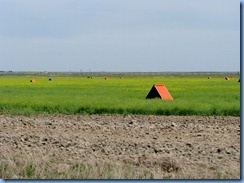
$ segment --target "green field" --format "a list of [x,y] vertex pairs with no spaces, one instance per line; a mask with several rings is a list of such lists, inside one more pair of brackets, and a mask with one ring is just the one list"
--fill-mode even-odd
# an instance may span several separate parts
[[[42,114],[137,114],[175,115],[205,115],[240,116],[240,84],[237,77],[231,79],[227,82],[223,76],[215,76],[208,80],[206,76],[190,76],[171,77],[167,76],[147,76],[139,77],[133,76],[120,78],[119,76],[111,76],[107,81],[101,76],[92,77],[93,79],[85,77],[54,77],[52,81],[48,81],[48,76],[42,76],[36,77],[36,83],[30,83],[31,77],[10,76],[0,77],[0,113],[5,114],[31,115]],[[165,84],[174,99],[173,101],[164,101],[160,99],[145,99],[153,84]]]

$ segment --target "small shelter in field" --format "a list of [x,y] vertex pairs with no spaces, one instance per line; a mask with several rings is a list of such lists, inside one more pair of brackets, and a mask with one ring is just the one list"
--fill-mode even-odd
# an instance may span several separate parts
[[35,77],[36,76],[32,76],[32,79],[29,81],[32,83],[36,82]]
[[229,77],[225,77],[225,80],[230,80],[230,78]]
[[154,84],[153,86],[146,97],[146,99],[159,98],[161,98],[163,100],[173,100],[173,98],[170,94],[165,85],[161,84]]

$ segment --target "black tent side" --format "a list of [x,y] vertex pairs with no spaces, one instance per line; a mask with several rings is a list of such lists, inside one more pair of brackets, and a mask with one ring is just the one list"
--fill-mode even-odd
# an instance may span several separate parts
[[154,85],[146,97],[146,99],[157,98],[161,98],[161,97],[158,92],[156,88],[155,89]]

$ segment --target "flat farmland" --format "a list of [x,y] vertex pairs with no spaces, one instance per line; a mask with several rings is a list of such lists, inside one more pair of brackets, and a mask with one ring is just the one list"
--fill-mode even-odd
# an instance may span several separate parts
[[[0,77],[0,112],[5,113],[31,115],[32,114],[125,114],[136,114],[175,115],[202,115],[207,116],[211,115],[232,116],[240,116],[240,85],[237,78],[233,78],[227,81],[222,77],[218,77],[210,79],[206,77],[180,77],[176,78],[164,77],[132,77],[128,78],[110,77],[107,81],[102,77],[95,77],[91,78],[81,77],[61,77],[53,78],[53,81],[48,81],[48,77],[37,77],[35,83],[30,83],[30,78],[12,77]],[[164,101],[160,99],[145,99],[153,84],[164,84],[174,99],[173,101]]]
[[105,114],[103,115],[94,114],[92,115],[72,115],[18,116],[0,115],[0,177],[6,179],[124,179],[240,179],[240,118],[228,116],[169,116]]
[[[226,81],[223,76],[209,78],[200,76],[195,77],[191,76],[171,77],[167,76],[139,77],[127,77],[111,76],[106,80],[102,77],[54,77],[50,82],[47,77],[35,77],[36,82],[31,84],[29,77],[0,77],[0,177],[4,179],[240,179],[240,84],[237,77]],[[170,101],[165,101],[158,98],[154,99],[145,99],[153,84],[164,84],[174,99]]]

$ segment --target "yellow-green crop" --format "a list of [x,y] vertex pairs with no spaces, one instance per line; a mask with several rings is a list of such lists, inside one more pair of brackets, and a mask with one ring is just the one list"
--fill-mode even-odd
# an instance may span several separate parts
[[[145,114],[168,115],[223,115],[240,116],[240,85],[237,78],[232,78],[228,82],[222,77],[213,77],[211,80],[206,77],[177,77],[173,78],[167,77],[146,77],[133,77],[120,79],[119,77],[110,77],[107,81],[102,77],[93,77],[93,79],[84,77],[54,77],[53,81],[49,81],[47,77],[36,77],[36,83],[30,83],[30,79],[26,77],[0,77],[0,112],[10,114],[22,114],[26,115],[35,114],[56,114],[60,113],[65,114],[99,114],[106,113],[110,114],[114,113],[125,114]],[[160,99],[145,99],[153,84],[165,84],[174,99],[173,101],[164,101]]]

